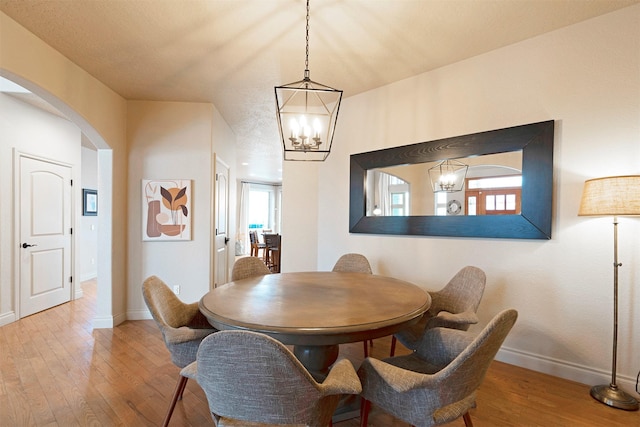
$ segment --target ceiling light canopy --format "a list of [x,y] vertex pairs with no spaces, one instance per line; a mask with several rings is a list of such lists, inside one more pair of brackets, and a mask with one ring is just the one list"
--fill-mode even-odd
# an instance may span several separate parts
[[342,91],[310,80],[309,65],[309,0],[307,0],[306,27],[306,54],[304,76],[302,80],[280,86],[275,86],[276,105],[279,130],[284,152],[284,160],[305,161],[324,161],[330,153],[334,133],[342,95]]

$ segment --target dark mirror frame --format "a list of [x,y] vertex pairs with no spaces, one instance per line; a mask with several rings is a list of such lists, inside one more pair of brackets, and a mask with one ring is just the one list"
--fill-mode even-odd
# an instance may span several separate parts
[[[511,238],[524,239],[551,239],[552,214],[554,120],[542,122],[391,148],[350,155],[350,206],[349,229],[350,233],[467,237]],[[493,154],[522,150],[522,198],[521,213],[517,215],[443,216],[366,216],[366,172],[371,169]]]

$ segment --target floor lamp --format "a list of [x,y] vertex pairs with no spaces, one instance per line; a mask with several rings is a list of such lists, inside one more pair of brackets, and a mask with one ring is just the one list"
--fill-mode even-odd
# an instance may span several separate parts
[[618,262],[617,215],[640,215],[640,175],[633,176],[617,176],[594,179],[585,181],[580,207],[578,215],[583,216],[613,216],[614,234],[614,317],[612,367],[611,383],[607,385],[599,385],[592,387],[590,393],[593,398],[611,407],[627,410],[639,410],[639,404],[636,399],[617,387],[616,380],[617,348],[618,316],[618,269],[622,264]]

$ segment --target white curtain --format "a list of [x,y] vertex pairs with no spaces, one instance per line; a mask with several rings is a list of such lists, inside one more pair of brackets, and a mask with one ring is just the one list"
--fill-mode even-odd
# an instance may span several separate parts
[[378,194],[378,200],[379,204],[378,207],[381,211],[382,216],[391,216],[391,198],[389,188],[390,177],[388,173],[380,172],[378,174],[378,184],[377,188]]
[[240,196],[238,229],[236,234],[237,236],[237,241],[240,242],[242,250],[241,251],[243,255],[250,253],[250,244],[248,230],[248,214],[247,214],[249,202],[250,183],[242,182],[241,187]]

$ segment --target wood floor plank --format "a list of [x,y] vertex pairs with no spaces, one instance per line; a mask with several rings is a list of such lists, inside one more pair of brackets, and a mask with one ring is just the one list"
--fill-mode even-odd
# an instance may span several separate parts
[[[0,427],[47,426],[65,427],[74,426],[157,426],[162,422],[179,376],[179,369],[172,364],[158,328],[152,320],[128,321],[112,329],[92,329],[92,322],[95,315],[96,284],[93,280],[82,284],[85,297],[0,327]],[[612,409],[590,398],[588,386],[498,362],[493,362],[478,393],[477,408],[470,411],[475,427],[640,427],[640,413]],[[182,401],[178,402],[170,425],[184,427],[214,426],[204,393],[195,381],[189,381]],[[398,420],[374,407],[370,417],[369,427],[408,427],[407,423]],[[363,358],[362,342],[340,346],[340,354],[358,367]],[[389,354],[390,338],[375,340],[371,352],[372,357],[383,358]],[[359,427],[359,418],[335,423],[334,427]],[[448,427],[464,427],[463,420],[455,420]],[[408,353],[407,349],[399,345],[396,354]]]

